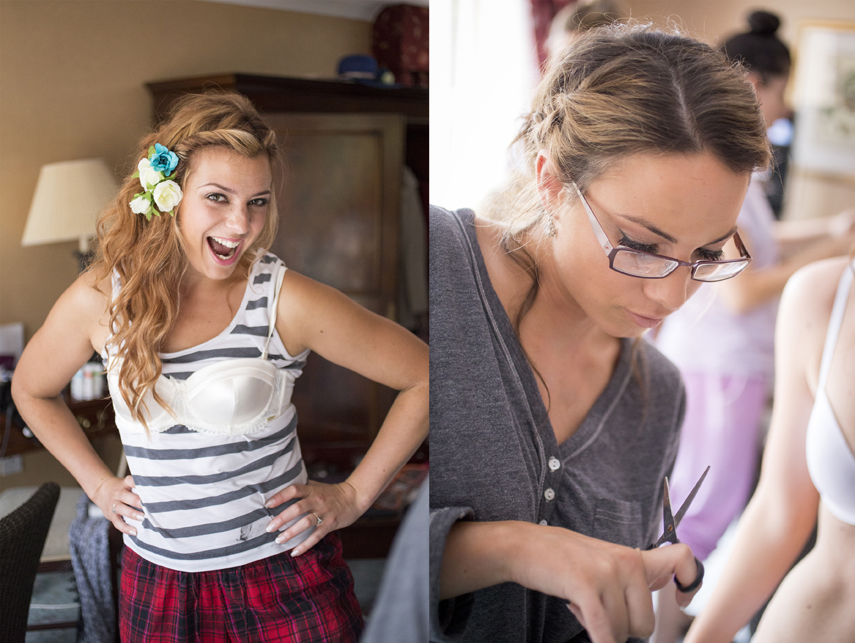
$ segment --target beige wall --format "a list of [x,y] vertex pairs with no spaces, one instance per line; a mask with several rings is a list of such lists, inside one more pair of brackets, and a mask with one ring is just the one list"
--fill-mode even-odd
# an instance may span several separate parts
[[[746,17],[752,11],[759,8],[770,10],[783,18],[779,36],[790,45],[793,54],[798,57],[798,34],[800,25],[807,21],[839,21],[855,23],[855,3],[851,0],[775,0],[763,2],[748,0],[626,0],[633,16],[639,18],[651,18],[659,25],[671,18],[693,36],[719,46],[730,34],[746,29]],[[832,214],[849,207],[855,207],[855,177],[827,177],[820,179],[802,174],[798,168],[791,167],[784,216],[790,218],[802,218]]]
[[[20,242],[40,167],[49,162],[103,156],[121,175],[137,161],[130,158],[139,137],[147,130],[152,114],[152,102],[143,82],[227,72],[242,72],[272,75],[334,77],[340,57],[355,53],[370,53],[371,26],[368,22],[197,1],[1,0],[0,5],[0,285],[0,323],[24,322],[27,340],[41,326],[55,300],[76,279],[75,242],[21,248]],[[0,489],[49,477],[69,481],[57,463],[44,453],[25,457],[24,474],[0,478]]]
[[370,53],[370,23],[296,13],[194,1],[187,1],[3,0],[0,5],[0,198],[0,323],[23,321],[28,339],[43,322],[53,302],[75,278],[74,242],[22,248],[20,242],[39,170],[44,163],[103,155],[120,173],[128,167],[135,143],[150,123],[152,102],[143,82],[234,71],[275,75],[333,77],[339,57],[352,53]]

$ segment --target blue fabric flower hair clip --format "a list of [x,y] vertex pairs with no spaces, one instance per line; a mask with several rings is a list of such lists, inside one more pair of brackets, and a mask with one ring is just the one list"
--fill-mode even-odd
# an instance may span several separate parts
[[180,202],[183,197],[183,193],[179,185],[171,179],[179,162],[178,156],[161,144],[156,144],[148,149],[148,157],[141,160],[133,177],[139,179],[144,191],[134,194],[134,198],[129,204],[133,213],[145,215],[147,220],[151,220],[152,215],[160,216],[161,213],[167,213],[174,216],[174,209]]

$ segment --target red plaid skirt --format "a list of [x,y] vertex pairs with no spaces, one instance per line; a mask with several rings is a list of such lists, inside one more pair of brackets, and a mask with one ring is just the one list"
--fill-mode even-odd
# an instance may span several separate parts
[[210,642],[283,642],[296,643],[357,642],[363,627],[362,614],[354,594],[352,574],[343,559],[340,538],[331,532],[307,552],[293,559],[288,552],[230,569],[194,573],[175,571],[147,561],[125,546],[119,603],[119,624],[123,643]]

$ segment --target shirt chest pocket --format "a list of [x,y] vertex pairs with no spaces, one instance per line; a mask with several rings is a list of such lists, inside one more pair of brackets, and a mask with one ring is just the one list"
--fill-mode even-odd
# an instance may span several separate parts
[[641,503],[637,501],[630,501],[600,497],[597,501],[594,515],[593,536],[602,540],[631,547],[642,547],[646,545],[643,541],[645,530],[642,521]]

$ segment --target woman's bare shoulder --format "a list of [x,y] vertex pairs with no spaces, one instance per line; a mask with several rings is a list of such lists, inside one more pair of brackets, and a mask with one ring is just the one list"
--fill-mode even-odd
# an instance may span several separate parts
[[96,350],[100,352],[109,336],[109,309],[111,297],[112,286],[110,278],[99,279],[92,270],[82,273],[78,277],[60,298],[50,315],[49,320],[53,317],[66,324],[72,324],[87,334]]
[[782,302],[782,306],[787,306],[793,312],[799,311],[809,319],[816,315],[827,320],[831,310],[840,278],[852,261],[847,257],[835,257],[810,264],[798,270],[790,279],[784,291]]
[[807,375],[812,391],[818,376],[820,361],[833,305],[838,285],[844,270],[849,269],[850,260],[846,257],[835,257],[810,264],[796,272],[787,283],[782,296],[778,319],[778,325],[776,338],[777,350],[799,351],[802,355],[801,360],[807,370]]
[[112,285],[109,278],[99,278],[95,271],[87,270],[78,276],[78,277],[69,288],[67,292],[72,297],[74,302],[85,307],[91,311],[95,310],[106,311],[109,304],[112,291]]

